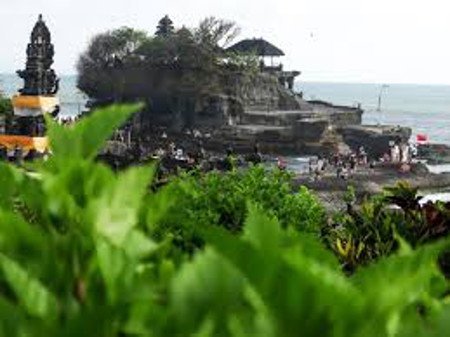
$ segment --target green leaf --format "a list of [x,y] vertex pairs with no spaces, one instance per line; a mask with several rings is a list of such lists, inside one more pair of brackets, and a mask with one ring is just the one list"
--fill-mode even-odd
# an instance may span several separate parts
[[0,206],[7,208],[12,206],[14,197],[18,190],[17,187],[18,185],[16,181],[14,172],[12,167],[1,162],[0,163],[0,187],[1,185],[0,194]]
[[14,256],[21,255],[28,259],[28,261],[34,260],[38,261],[40,256],[47,250],[48,237],[35,227],[31,226],[16,214],[6,211],[0,209],[0,243],[1,251],[13,254]]
[[[246,278],[255,289],[267,307],[275,323],[275,332],[281,336],[298,336],[300,330],[304,336],[343,336],[353,330],[355,321],[362,318],[360,309],[363,304],[360,292],[335,268],[330,264],[321,262],[314,253],[310,258],[306,251],[301,249],[293,250],[289,244],[286,255],[282,253],[274,254],[263,246],[258,246],[243,240],[239,240],[224,231],[212,230],[206,233],[207,241],[234,265]],[[269,222],[265,224],[258,224],[263,228],[277,225]],[[264,238],[271,248],[274,244],[269,241],[269,236]],[[251,218],[248,223],[255,221]],[[273,241],[278,241],[274,236]]]
[[248,215],[246,219],[244,230],[244,238],[260,249],[264,249],[268,253],[273,253],[278,251],[281,243],[281,236],[282,234],[281,229],[276,219],[267,217],[258,206],[252,203],[248,203]]
[[175,207],[178,200],[177,192],[179,188],[175,183],[171,183],[161,188],[157,193],[151,194],[148,198],[147,203],[148,203],[146,219],[146,223],[149,230],[153,230],[158,223],[166,216],[168,211],[173,207]]
[[351,279],[352,283],[364,293],[364,301],[366,301],[367,315],[373,316],[373,329],[382,327],[392,336],[401,329],[400,320],[403,312],[411,305],[417,305],[425,301],[429,301],[432,290],[432,284],[437,282],[437,278],[443,281],[443,277],[438,269],[437,260],[439,254],[446,245],[445,241],[436,244],[424,246],[416,250],[403,250],[398,254],[387,257],[358,271]]
[[141,231],[135,230],[131,230],[126,239],[127,244],[123,247],[127,255],[132,258],[139,259],[147,256],[157,250],[158,246],[156,243],[146,236]]
[[90,159],[94,158],[104,145],[104,144],[116,129],[122,125],[132,114],[142,108],[142,104],[136,104],[132,105],[116,105],[94,111],[89,118],[83,118],[72,127],[63,126],[54,121],[50,118],[47,118],[48,130],[52,152],[58,159]]
[[130,261],[123,250],[113,245],[106,240],[98,239],[96,246],[98,263],[106,286],[106,290],[108,297],[109,303],[115,303],[120,300],[120,296],[125,296],[124,291],[132,281],[133,275],[132,271],[134,267],[129,264]]
[[171,290],[171,302],[180,326],[181,331],[194,331],[200,328],[208,319],[212,319],[217,329],[222,330],[226,327],[226,323],[230,315],[237,312],[244,307],[243,294],[245,281],[241,275],[225,260],[211,249],[206,249],[206,251],[198,254],[191,263],[185,264],[173,280]]
[[5,255],[0,253],[0,265],[5,279],[13,291],[20,304],[21,304],[28,314],[48,320],[55,320],[58,308],[58,302],[51,292],[38,280],[31,275],[17,263],[9,258]]
[[21,336],[23,330],[25,325],[23,312],[13,304],[4,299],[5,298],[0,297],[0,336],[9,336],[13,337],[17,336]]
[[134,167],[119,175],[114,183],[106,187],[98,198],[90,203],[90,213],[98,233],[105,237],[118,246],[122,246],[131,230],[137,224],[141,203],[150,183],[154,171],[154,167]]

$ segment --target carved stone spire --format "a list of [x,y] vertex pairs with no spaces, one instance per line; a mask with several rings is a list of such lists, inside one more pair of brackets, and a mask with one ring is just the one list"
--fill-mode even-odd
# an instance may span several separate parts
[[23,95],[29,95],[33,96],[38,95],[54,95],[58,90],[59,80],[57,77],[55,71],[51,67],[53,63],[54,49],[53,45],[51,42],[51,35],[49,30],[42,18],[42,15],[40,14],[31,34],[30,43],[28,44],[26,52],[27,56],[26,66],[25,70],[20,70],[16,72],[24,81],[24,85],[23,89],[19,90]]
[[173,34],[174,30],[173,22],[172,21],[167,14],[159,21],[155,35],[162,38],[165,38]]

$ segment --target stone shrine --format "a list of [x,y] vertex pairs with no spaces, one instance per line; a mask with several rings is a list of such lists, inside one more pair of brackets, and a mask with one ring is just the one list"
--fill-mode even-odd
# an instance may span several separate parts
[[[27,123],[18,123],[21,124],[36,124],[30,118],[37,118],[41,116],[45,113],[50,113],[56,117],[59,110],[59,101],[56,96],[59,86],[59,81],[54,70],[51,67],[53,63],[54,51],[54,47],[51,41],[51,35],[49,30],[42,18],[40,14],[38,20],[32,31],[30,41],[26,51],[27,57],[25,70],[20,70],[16,73],[24,80],[24,84],[23,88],[19,90],[19,94],[14,96],[12,100],[14,109],[14,116],[27,118]],[[41,131],[24,128],[21,133],[32,136],[38,133],[42,136]]]

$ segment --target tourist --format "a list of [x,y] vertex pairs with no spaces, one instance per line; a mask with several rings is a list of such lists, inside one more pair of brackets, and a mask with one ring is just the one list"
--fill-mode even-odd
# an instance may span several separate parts
[[169,147],[169,152],[170,156],[175,157],[176,155],[176,146],[174,142],[172,142],[174,141],[170,142]]
[[358,160],[361,166],[362,164],[364,167],[367,163],[367,155],[365,150],[363,146],[360,146],[360,147],[358,151]]
[[369,172],[373,174],[374,173],[375,165],[376,165],[375,160],[372,159],[370,162],[369,167]]
[[7,154],[7,150],[6,147],[2,146],[0,146],[0,160],[6,161],[8,158]]
[[417,158],[418,153],[418,149],[416,144],[414,143],[410,143],[409,145],[410,149],[409,151],[411,155],[412,160],[413,159]]
[[394,163],[396,163],[400,162],[400,148],[396,142],[392,147],[391,150],[391,161]]
[[336,176],[338,179],[341,178],[343,169],[343,165],[342,162],[338,162],[336,166]]
[[184,154],[183,149],[179,148],[175,150],[175,156],[174,156],[176,160],[184,160],[185,158],[184,159]]
[[277,165],[278,169],[282,170],[286,170],[287,166],[287,162],[281,157],[278,157],[277,160]]
[[14,150],[14,157],[15,163],[19,166],[23,165],[22,164],[23,156],[23,150],[20,146],[16,146],[16,148]]
[[356,171],[356,166],[357,160],[355,155],[353,154],[352,154],[349,159],[349,166],[350,168],[349,173],[351,177]]
[[407,143],[403,143],[400,147],[401,158],[400,159],[401,163],[409,163],[410,161],[409,145]]
[[255,144],[253,149],[253,153],[247,156],[246,159],[249,162],[255,165],[258,164],[260,164],[262,161],[262,157],[259,151],[259,149],[258,144]]
[[226,152],[226,156],[223,162],[224,170],[228,171],[232,171],[236,166],[237,159],[235,155],[234,150],[232,147],[229,147]]
[[343,180],[347,180],[348,178],[348,170],[347,165],[345,162],[342,167],[341,176],[341,177]]
[[9,162],[13,162],[15,157],[14,155],[15,153],[15,149],[13,148],[9,148],[7,151],[7,158]]
[[317,162],[317,170],[320,172],[324,170],[324,165],[325,167],[324,160],[321,156],[320,157],[319,155]]
[[411,171],[411,167],[408,163],[404,162],[406,163],[402,163],[399,169],[399,172],[404,174],[405,173],[409,173]]

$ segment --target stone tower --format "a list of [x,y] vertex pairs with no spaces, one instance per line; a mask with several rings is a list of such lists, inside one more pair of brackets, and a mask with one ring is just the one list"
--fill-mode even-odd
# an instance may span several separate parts
[[40,14],[38,20],[33,29],[30,42],[27,46],[26,54],[27,54],[26,66],[25,70],[21,70],[17,71],[18,75],[24,80],[24,88],[18,91],[24,95],[38,96],[39,95],[53,95],[57,93],[58,89],[58,80],[54,70],[51,67],[53,63],[54,52],[54,48],[51,42],[51,35],[49,30],[42,18]]
[[161,38],[166,38],[171,35],[173,34],[174,30],[173,22],[172,21],[167,14],[159,21],[155,35]]
[[43,19],[40,14],[31,34],[30,41],[27,46],[26,55],[27,56],[25,69],[16,72],[24,81],[24,87],[19,90],[19,94],[13,97],[14,116],[19,117],[27,117],[27,124],[35,125],[33,118],[41,117],[45,113],[50,113],[55,116],[59,110],[59,102],[56,96],[59,85],[59,81],[54,70],[51,67],[53,63],[54,51],[54,47],[51,41],[51,34]]
[[[27,46],[26,55],[27,56],[25,69],[17,71],[17,75],[24,80],[24,85],[17,95],[13,96],[12,101],[14,112],[14,134],[25,137],[32,137],[34,144],[39,137],[45,140],[45,129],[44,114],[50,113],[55,118],[59,111],[59,102],[56,96],[60,82],[52,68],[54,53],[54,47],[51,41],[51,34],[40,14],[31,34],[30,41]],[[17,141],[24,141],[19,137]]]

